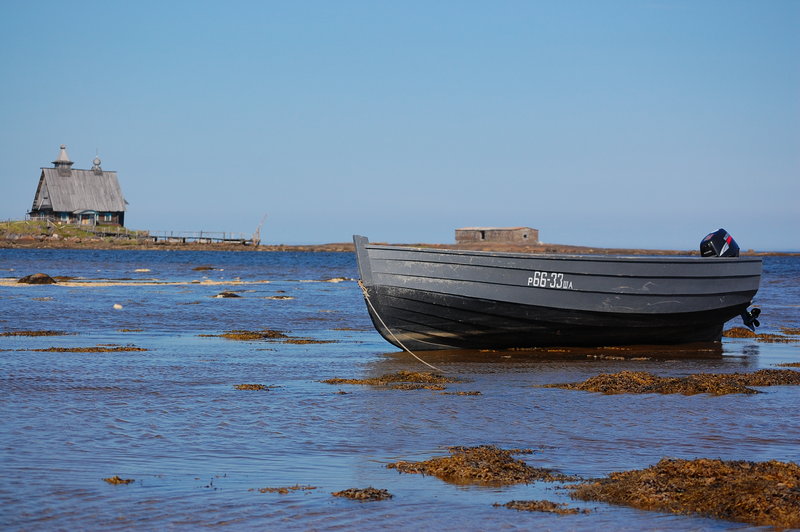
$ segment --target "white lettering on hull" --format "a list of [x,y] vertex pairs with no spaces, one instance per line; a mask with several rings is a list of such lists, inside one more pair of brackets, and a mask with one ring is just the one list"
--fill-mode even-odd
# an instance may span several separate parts
[[572,290],[573,286],[572,281],[564,278],[564,274],[562,273],[539,271],[534,271],[531,277],[528,277],[527,282],[527,286],[543,288],[562,289]]

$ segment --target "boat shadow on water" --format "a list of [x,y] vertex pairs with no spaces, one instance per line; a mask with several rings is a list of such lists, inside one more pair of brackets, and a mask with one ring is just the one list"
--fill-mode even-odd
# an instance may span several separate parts
[[[503,350],[442,350],[414,351],[415,355],[425,362],[434,365],[479,363],[484,364],[534,363],[548,361],[583,361],[614,360],[623,361],[658,360],[721,359],[725,351],[721,342],[701,342],[676,345],[641,345],[598,347],[560,347],[518,348]],[[411,355],[403,350],[384,354],[385,360],[392,363],[417,363]]]

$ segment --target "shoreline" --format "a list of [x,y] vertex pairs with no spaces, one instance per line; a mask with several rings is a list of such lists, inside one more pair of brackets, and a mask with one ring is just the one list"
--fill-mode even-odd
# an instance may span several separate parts
[[[37,221],[0,221],[0,249],[35,249],[150,250],[173,251],[177,250],[200,251],[249,251],[272,252],[281,251],[304,252],[355,252],[352,241],[317,244],[254,244],[250,241],[200,242],[186,242],[178,239],[154,241],[147,231],[126,230],[122,235],[93,233],[80,227]],[[400,243],[373,242],[373,244],[451,250],[502,252],[539,254],[640,255],[699,256],[699,250],[684,250],[625,248],[611,248],[547,243],[529,244],[501,242],[447,243]],[[748,249],[740,251],[742,256],[800,256],[800,251],[758,251]]]
[[[286,251],[301,252],[354,252],[354,245],[350,242],[296,245],[276,244],[245,245],[237,243],[194,243],[172,242],[146,242],[127,239],[72,238],[56,239],[48,237],[22,237],[0,239],[0,249],[82,249],[105,250],[214,251],[272,252]],[[373,244],[440,249],[548,254],[641,255],[699,255],[699,251],[631,248],[610,248],[542,243],[537,245],[504,243],[438,244],[426,243],[399,244],[380,242],[373,242]],[[740,252],[742,256],[800,256],[800,252],[756,251],[752,249]]]

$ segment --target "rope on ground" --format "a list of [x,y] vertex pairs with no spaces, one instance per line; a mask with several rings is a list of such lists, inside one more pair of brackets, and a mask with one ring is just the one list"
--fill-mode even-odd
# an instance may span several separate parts
[[404,350],[413,356],[417,360],[423,364],[437,371],[444,373],[444,371],[429,363],[422,359],[403,344],[388,327],[382,319],[380,315],[373,305],[369,295],[362,281],[363,280],[358,280],[358,284],[362,291],[365,299],[370,308],[375,316],[384,328],[398,344]]

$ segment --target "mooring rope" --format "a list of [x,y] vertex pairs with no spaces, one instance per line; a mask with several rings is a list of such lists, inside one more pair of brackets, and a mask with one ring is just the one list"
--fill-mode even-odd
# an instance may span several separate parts
[[401,347],[421,363],[437,371],[444,373],[444,371],[429,363],[422,359],[403,344],[388,327],[383,320],[378,312],[372,304],[370,297],[362,281],[359,278],[358,284],[362,291],[366,301],[372,311],[384,328]]

